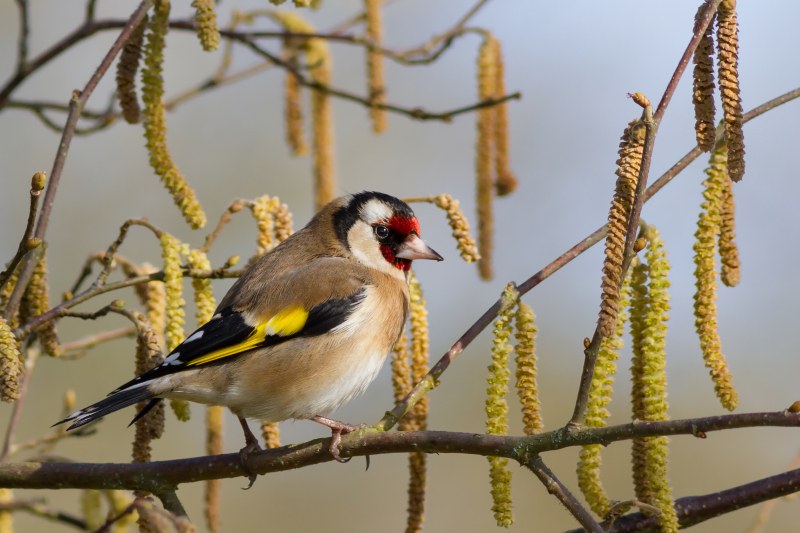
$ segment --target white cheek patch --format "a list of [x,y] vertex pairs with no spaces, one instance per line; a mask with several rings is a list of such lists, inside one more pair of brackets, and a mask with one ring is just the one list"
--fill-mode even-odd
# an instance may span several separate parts
[[362,206],[360,212],[362,220],[366,221],[369,224],[374,224],[380,221],[387,221],[392,215],[392,211],[390,207],[383,202],[377,199],[371,199]]

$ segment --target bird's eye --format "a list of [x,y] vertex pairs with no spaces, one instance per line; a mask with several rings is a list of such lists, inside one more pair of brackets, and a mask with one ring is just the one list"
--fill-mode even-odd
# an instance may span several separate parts
[[376,225],[374,228],[374,232],[378,240],[382,241],[387,239],[390,235],[390,231],[388,227],[384,225]]

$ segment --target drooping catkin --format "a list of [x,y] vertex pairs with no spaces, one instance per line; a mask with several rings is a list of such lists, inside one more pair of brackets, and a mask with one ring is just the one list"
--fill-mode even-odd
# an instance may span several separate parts
[[[334,199],[336,188],[333,151],[333,127],[332,108],[329,96],[324,89],[330,84],[332,68],[332,58],[328,44],[324,39],[312,38],[306,40],[302,48],[305,53],[311,79],[322,87],[312,88],[311,95],[313,170],[314,176],[314,202],[317,210]],[[303,33],[316,33],[316,28],[295,12],[276,11],[271,13],[272,18],[288,31]]]
[[[32,276],[23,294],[20,306],[20,320],[22,324],[44,313],[50,309],[47,259],[46,254],[42,253],[35,265]],[[55,323],[52,319],[36,328],[38,340],[45,353],[53,357],[59,357],[63,352],[58,339]]]
[[[491,361],[487,383],[485,407],[487,433],[491,435],[506,435],[508,431],[508,407],[507,400],[509,376],[509,355],[512,349],[509,341],[512,331],[512,320],[519,295],[513,284],[509,284],[504,291],[501,299],[502,306],[494,325]],[[493,502],[492,509],[497,525],[503,527],[510,527],[513,522],[511,510],[511,473],[508,467],[508,458],[487,456],[490,466],[491,497]]]
[[[151,458],[151,442],[160,438],[163,434],[165,423],[165,415],[163,402],[159,402],[151,409],[149,413],[136,421],[132,455],[133,462],[149,462]],[[159,335],[145,320],[144,314],[137,319],[136,353],[134,374],[137,376],[163,363],[163,357]],[[137,406],[137,410],[143,409],[147,404],[141,401]]]
[[[666,323],[669,317],[669,265],[659,233],[654,226],[647,226],[645,232],[648,242],[646,257],[647,261],[636,266],[633,275],[633,292],[631,308],[632,357],[632,403],[634,420],[663,421],[668,419],[668,405],[666,399]],[[637,498],[658,508],[661,531],[677,532],[679,528],[667,472],[668,454],[668,437],[634,437],[632,445],[633,478]]]
[[[211,284],[211,280],[207,278],[192,278],[192,285],[194,292],[194,300],[196,308],[196,318],[198,327],[209,321],[212,317],[216,308],[216,303]],[[187,257],[189,268],[200,270],[211,270],[211,265],[209,259],[203,251],[196,249],[192,249]]]
[[719,253],[722,265],[721,268],[721,280],[727,287],[735,287],[740,282],[740,262],[738,246],[735,241],[735,203],[732,183],[730,179],[722,179],[722,196],[720,210],[721,221],[720,225],[719,246]]
[[257,237],[256,251],[254,259],[261,256],[271,249],[275,244],[273,238],[274,231],[273,204],[271,197],[266,195],[255,199],[249,204],[250,210],[256,222],[258,230]]
[[613,334],[618,309],[619,293],[622,280],[622,264],[624,259],[627,225],[632,209],[642,158],[645,135],[645,126],[642,121],[637,119],[629,123],[624,132],[620,142],[616,174],[618,178],[608,217],[608,232],[605,245],[605,257],[603,268],[601,303],[598,324],[601,335],[605,337]]
[[262,422],[261,427],[262,435],[266,448],[276,448],[281,446],[279,425],[277,423],[267,422]]
[[122,50],[116,71],[117,97],[124,120],[131,125],[139,122],[141,112],[135,86],[135,77],[138,70],[141,57],[144,31],[148,23],[148,19],[146,15],[141,23],[135,28]]
[[[367,76],[369,85],[370,113],[373,131],[378,134],[385,130],[387,123],[387,115],[386,110],[375,106],[386,103],[383,56],[378,50],[370,49],[367,52]],[[383,30],[381,18],[381,0],[364,0],[366,27],[367,36],[373,45],[381,47],[383,39]]]
[[[487,280],[493,277],[492,259],[494,242],[493,196],[495,184],[492,165],[495,148],[495,128],[496,112],[492,107],[478,109],[477,113],[476,132],[476,197],[478,220],[478,247],[480,255],[478,266],[481,277]],[[498,41],[492,36],[486,33],[478,55],[478,95],[480,101],[494,97],[497,75]]]
[[725,137],[728,147],[728,172],[731,179],[737,182],[741,180],[745,172],[743,123],[743,113],[740,94],[738,67],[739,44],[738,39],[738,22],[736,10],[736,0],[723,0],[719,5],[717,17],[718,74],[721,97],[724,114],[724,125]]
[[[166,318],[165,339],[167,351],[171,352],[175,348],[184,340],[185,311],[184,307],[186,303],[183,297],[183,278],[181,266],[181,242],[168,233],[163,233],[160,238],[162,249],[162,257],[164,261],[164,283],[166,294],[166,307],[165,314]],[[188,404],[185,400],[170,399],[170,405],[176,417],[183,422],[190,418],[190,409]]]
[[86,525],[86,530],[90,531],[94,531],[100,528],[105,523],[105,518],[102,512],[102,496],[100,490],[90,489],[86,489],[81,492],[80,504],[81,504],[82,517]]
[[24,371],[22,356],[19,350],[18,343],[8,323],[5,318],[0,317],[0,400],[11,403],[19,399],[20,393],[20,380]]
[[[515,191],[519,183],[510,168],[509,159],[509,135],[508,112],[508,103],[504,102],[493,107],[495,113],[494,128],[494,160],[496,181],[495,182],[495,189],[498,196],[505,196]],[[496,55],[495,64],[495,84],[494,97],[498,98],[504,96],[506,92],[505,84],[504,63],[501,45],[498,40],[495,50]]]
[[[411,369],[409,361],[408,337],[404,328],[393,349],[391,363],[391,368],[393,391],[393,395],[395,403],[402,402],[412,389]],[[401,420],[398,426],[403,427],[403,420]]]
[[[425,302],[419,282],[412,272],[409,283],[410,297],[409,311],[411,352],[410,357],[410,373],[413,386],[423,379],[428,370],[429,346],[429,332]],[[424,518],[426,487],[426,471],[427,459],[425,454],[421,452],[411,452],[409,456],[408,513],[406,533],[421,531]],[[428,397],[424,395],[401,421],[399,430],[425,430],[427,426],[427,419],[429,403]]]
[[[714,92],[715,87],[713,59],[714,48],[713,35],[714,20],[709,24],[694,54],[693,89],[693,102],[695,114],[695,128],[697,144],[704,151],[709,151],[714,147],[715,139],[715,115]],[[708,7],[706,3],[702,3],[695,17],[695,31],[696,33],[702,15]]]
[[289,206],[281,202],[277,196],[273,199],[274,204],[273,208],[272,215],[275,220],[275,238],[280,243],[286,240],[293,233],[292,226],[292,213],[289,209]]
[[452,235],[456,240],[458,249],[462,258],[469,263],[477,261],[480,257],[475,241],[470,232],[469,223],[460,208],[458,200],[453,199],[451,195],[441,194],[433,198],[434,204],[441,209],[445,210],[449,225],[452,231]]
[[526,435],[538,434],[543,428],[543,420],[541,414],[541,408],[538,393],[536,355],[535,348],[535,341],[537,333],[537,328],[535,322],[535,316],[530,306],[520,300],[515,317],[515,336],[516,342],[515,346],[516,386],[518,396],[522,410],[523,420],[523,430]]
[[303,115],[301,95],[302,93],[302,87],[297,76],[290,71],[286,71],[284,78],[284,88],[285,106],[284,113],[286,141],[291,151],[292,155],[299,156],[308,154],[309,148],[305,136],[303,124]]
[[169,191],[188,224],[194,229],[203,227],[206,222],[206,216],[195,194],[172,159],[167,146],[165,109],[163,103],[164,90],[162,77],[165,41],[169,19],[170,5],[168,0],[157,0],[149,23],[145,49],[144,67],[142,74],[142,99],[144,106],[144,132],[151,166]]
[[[614,378],[616,373],[618,355],[623,346],[622,336],[628,315],[631,287],[631,273],[626,276],[620,291],[619,306],[613,335],[602,339],[598,353],[589,395],[585,422],[588,427],[595,428],[604,427],[610,414],[608,406],[612,398]],[[591,509],[599,516],[605,517],[612,508],[612,502],[602,484],[600,468],[602,463],[601,454],[603,447],[600,443],[582,446],[577,467],[577,474],[579,487]],[[635,258],[634,263],[639,260]]]
[[[164,336],[166,325],[166,294],[165,283],[158,281],[152,281],[142,285],[137,286],[137,288],[142,287],[140,296],[144,299],[147,320],[157,335],[162,346],[165,346]],[[141,274],[150,274],[159,270],[155,266],[146,262],[141,265]]]
[[119,517],[108,530],[112,533],[126,533],[129,531],[128,526],[134,524],[138,519],[138,514],[135,510],[127,512],[133,500],[127,491],[119,490],[106,490],[102,493],[108,503],[109,508],[108,513],[109,516]]
[[[223,452],[223,427],[224,409],[220,406],[208,406],[206,409],[206,452],[208,456],[218,455]],[[205,481],[204,514],[207,526],[210,531],[215,533],[220,530],[220,500],[222,484],[220,479],[213,479]]]
[[[0,533],[14,533],[14,526],[13,513],[9,510],[0,510]],[[13,502],[14,498],[12,490],[7,488],[0,488],[0,504],[9,504]]]
[[219,29],[217,24],[216,5],[214,0],[193,0],[191,4],[195,9],[195,24],[198,38],[204,51],[213,51],[217,49],[219,45],[220,37]]
[[694,252],[696,291],[694,295],[694,305],[695,323],[705,364],[709,371],[714,384],[716,394],[724,408],[734,410],[738,403],[738,396],[733,386],[731,374],[726,360],[722,352],[721,341],[718,329],[716,300],[717,294],[717,275],[715,253],[720,233],[721,222],[721,205],[724,180],[729,179],[727,173],[728,153],[724,141],[718,143],[711,155],[709,166],[705,171],[707,176],[704,182],[703,202],[698,220],[698,226],[695,236]]

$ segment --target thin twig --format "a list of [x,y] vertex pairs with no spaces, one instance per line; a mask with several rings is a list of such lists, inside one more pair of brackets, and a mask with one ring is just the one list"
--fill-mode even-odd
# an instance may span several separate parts
[[13,404],[11,416],[8,423],[4,437],[2,451],[0,454],[0,463],[7,462],[12,450],[14,434],[17,426],[20,420],[25,398],[32,373],[39,355],[39,348],[29,344],[26,353],[24,371],[19,387],[20,391],[20,398]]
[[86,353],[89,349],[105,342],[122,338],[135,336],[136,331],[134,327],[123,327],[87,336],[77,340],[60,344],[65,354],[60,358],[70,360],[77,359]]
[[15,71],[20,72],[24,69],[27,61],[29,47],[28,49],[29,30],[30,32],[28,5],[27,0],[16,0],[19,9],[20,25],[20,33],[18,39],[18,45]]
[[[31,250],[29,244],[33,231],[42,190],[31,187],[29,194],[30,197],[29,206],[28,220],[16,253],[4,271],[0,275],[0,291],[12,276],[22,258]],[[6,314],[6,319],[9,319],[12,315]],[[42,246],[40,241],[39,246]]]
[[558,478],[553,471],[548,468],[539,455],[535,455],[523,465],[531,470],[544,485],[548,492],[557,498],[586,530],[596,533],[605,533],[603,529],[591,514],[569,490]]
[[188,517],[185,509],[177,495],[176,490],[168,490],[153,494],[162,502],[163,508],[177,517]]

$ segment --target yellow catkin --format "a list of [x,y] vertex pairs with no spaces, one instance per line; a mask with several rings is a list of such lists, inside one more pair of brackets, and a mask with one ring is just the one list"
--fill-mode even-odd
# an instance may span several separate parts
[[273,205],[271,197],[265,195],[254,200],[249,205],[252,214],[257,224],[258,231],[255,257],[259,257],[268,251],[275,245],[273,237],[274,231]]
[[[370,113],[373,131],[378,134],[385,130],[387,123],[387,117],[386,110],[374,106],[386,103],[383,56],[378,50],[367,50],[367,75],[369,86],[369,96],[371,104]],[[375,46],[381,47],[383,39],[383,30],[381,18],[381,0],[364,0],[367,36]]]
[[[224,409],[219,406],[209,406],[206,410],[206,452],[209,456],[222,454],[223,450],[223,427]],[[220,479],[206,480],[205,487],[205,501],[204,514],[207,526],[210,531],[215,533],[220,530],[220,500],[222,484]]]
[[[0,533],[14,533],[14,527],[13,512],[6,510],[0,510]],[[14,501],[13,493],[11,489],[5,488],[0,488],[0,504],[8,504]]]
[[285,241],[293,232],[293,222],[292,215],[288,207],[285,203],[281,203],[279,199],[276,196],[273,200],[273,206],[274,228],[275,237],[278,243]]
[[[508,431],[508,406],[506,398],[508,392],[509,372],[509,355],[512,349],[509,341],[512,331],[511,321],[518,298],[518,293],[513,285],[509,284],[504,291],[502,298],[502,306],[494,325],[493,336],[492,361],[488,368],[488,372],[485,407],[487,433],[491,435],[506,435]],[[492,510],[498,526],[509,528],[513,522],[511,510],[511,473],[507,466],[508,458],[489,456],[492,504]]]
[[167,146],[166,137],[166,121],[163,100],[164,89],[162,76],[165,40],[168,27],[170,5],[167,0],[156,0],[146,40],[144,65],[142,76],[142,98],[144,106],[144,132],[151,166],[169,191],[188,224],[194,229],[202,227],[206,224],[206,216],[195,194],[172,159]]
[[641,164],[645,134],[645,125],[639,120],[634,120],[627,125],[620,142],[616,174],[618,178],[608,217],[608,232],[605,245],[605,257],[603,268],[601,303],[598,324],[601,335],[605,337],[613,334],[618,308],[619,291],[622,280],[622,267],[626,237],[627,224],[631,213]]
[[[630,301],[631,283],[630,273],[625,279],[620,292],[619,307],[613,336],[603,338],[599,349],[588,400],[586,422],[587,427],[597,428],[605,426],[610,413],[608,408],[612,395],[618,355],[623,346],[624,325],[628,319],[627,309]],[[579,455],[577,474],[579,487],[591,509],[599,516],[605,517],[611,509],[613,504],[602,484],[600,468],[602,463],[601,454],[603,446],[599,444],[583,445]]]
[[717,18],[718,70],[719,85],[724,115],[724,125],[725,137],[728,147],[728,172],[731,179],[737,182],[741,180],[745,172],[743,122],[743,113],[740,94],[738,67],[739,44],[738,39],[738,24],[735,0],[723,0],[719,5]]
[[[159,402],[147,415],[136,421],[132,455],[133,462],[149,462],[151,458],[151,441],[159,438],[163,435],[165,420],[163,402]],[[134,374],[139,375],[163,363],[163,357],[159,335],[144,319],[144,315],[138,316],[137,331],[136,354]],[[141,401],[137,406],[137,410],[144,408],[147,404]]]
[[[492,259],[494,242],[493,194],[494,190],[494,179],[492,167],[495,146],[494,139],[496,112],[491,108],[483,108],[477,111],[476,134],[476,198],[478,218],[478,245],[480,256],[478,263],[479,272],[482,278],[487,280],[493,277]],[[479,50],[478,59],[478,93],[480,101],[494,97],[497,75],[497,53],[498,41],[492,36],[487,34]]]
[[738,285],[740,278],[740,262],[738,246],[735,241],[735,204],[732,183],[730,179],[722,179],[722,185],[723,189],[720,209],[721,213],[720,233],[718,242],[720,259],[722,264],[721,269],[721,280],[726,286],[731,287]]
[[[394,402],[398,403],[405,399],[412,389],[411,369],[409,361],[409,356],[408,337],[404,328],[393,349],[391,363],[392,381]],[[399,425],[402,431],[405,418],[400,421]]]
[[[713,36],[713,20],[708,26],[694,54],[693,89],[693,100],[695,115],[695,128],[697,144],[703,151],[708,151],[713,148],[715,141],[715,115],[714,92],[715,86],[713,60],[714,47]],[[701,15],[705,12],[708,6],[704,2],[698,9],[695,19],[695,33],[700,22]]]
[[86,530],[90,531],[94,531],[100,528],[105,523],[105,518],[102,509],[102,496],[100,491],[92,489],[86,489],[81,492],[81,498],[80,500],[83,519],[86,525]]
[[266,447],[269,448],[276,448],[281,446],[279,425],[277,423],[267,422],[262,422],[261,427],[262,436]]
[[715,253],[721,225],[721,205],[724,180],[729,179],[727,175],[727,151],[725,143],[721,141],[712,153],[709,165],[705,172],[707,177],[704,183],[703,201],[698,221],[698,228],[695,234],[694,252],[696,291],[694,297],[695,324],[704,360],[715,386],[715,392],[721,403],[728,410],[734,410],[738,403],[738,396],[733,386],[732,379],[727,362],[723,354],[718,328],[716,300],[717,290]]
[[[147,320],[157,335],[162,346],[164,346],[164,334],[166,326],[166,293],[165,284],[160,281],[153,281],[137,287],[137,292],[141,291],[140,297],[144,302]],[[150,274],[159,270],[154,265],[145,262],[141,265],[140,270],[141,274]]]
[[197,35],[202,47],[206,51],[213,51],[218,49],[220,38],[219,28],[217,24],[216,7],[215,0],[193,0],[191,5],[195,8],[195,22]]
[[[654,226],[648,226],[645,231],[648,242],[646,262],[635,267],[632,281],[633,291],[631,309],[632,357],[632,403],[634,420],[663,421],[668,419],[665,353],[667,327],[666,323],[669,317],[669,266],[659,233]],[[633,477],[637,498],[658,508],[661,532],[678,532],[679,526],[667,474],[668,452],[668,439],[664,437],[633,438],[632,449]]]
[[[495,119],[494,124],[494,159],[496,180],[495,187],[498,196],[505,196],[515,191],[519,183],[510,168],[509,161],[509,136],[508,113],[508,102],[494,106]],[[501,45],[498,40],[495,50],[496,55],[495,66],[495,84],[494,97],[498,98],[504,96],[506,92],[505,84],[504,63]]]
[[130,512],[125,512],[133,501],[128,492],[120,490],[107,490],[102,492],[110,506],[109,513],[114,516],[121,516],[111,527],[111,533],[128,533],[128,526],[134,524],[138,519],[138,514],[136,511]]
[[[196,309],[196,318],[198,327],[209,321],[212,317],[216,308],[216,302],[214,296],[210,279],[206,278],[192,278],[192,285],[194,292],[194,301]],[[188,256],[188,264],[192,269],[201,270],[211,270],[211,265],[209,259],[203,251],[196,249],[192,249]]]
[[[20,319],[23,323],[44,313],[50,309],[47,258],[43,253],[36,264],[29,282],[23,294],[20,307]],[[54,320],[49,320],[36,329],[39,342],[46,354],[56,358],[64,352],[60,346]]]
[[[184,307],[186,303],[183,297],[183,281],[181,265],[181,243],[174,237],[164,232],[160,238],[162,249],[162,257],[164,261],[164,283],[166,294],[166,309],[165,314],[166,318],[165,339],[167,350],[171,351],[181,343],[185,337],[184,331],[185,317]],[[182,421],[190,419],[190,409],[187,401],[172,399],[170,405],[176,417]]]
[[0,400],[7,402],[13,402],[19,399],[20,393],[20,382],[23,372],[23,363],[22,356],[19,350],[17,341],[8,323],[4,318],[0,317]]
[[[416,384],[424,378],[428,370],[429,348],[429,329],[424,297],[419,282],[412,273],[409,284],[410,290],[409,321],[410,325],[410,372],[412,384]],[[421,531],[424,518],[426,487],[426,468],[427,462],[425,454],[421,452],[409,453],[408,517],[406,533]],[[427,420],[429,405],[429,397],[423,396],[401,422],[399,429],[404,430],[425,430],[427,426]]]
[[[412,273],[409,284],[410,294],[409,314],[411,342],[411,374],[414,385],[420,382],[428,372],[429,350],[429,330],[426,306],[421,287],[417,278]],[[429,401],[427,396],[423,396],[415,405],[409,415],[415,422],[415,429],[426,430]]]
[[471,234],[469,225],[467,220],[460,208],[458,200],[453,199],[450,195],[442,194],[433,198],[434,204],[441,209],[445,210],[450,228],[453,236],[456,240],[458,249],[462,258],[469,263],[474,262],[480,259],[480,255],[474,239]]
[[285,72],[284,84],[285,106],[284,113],[286,141],[293,155],[299,156],[308,154],[309,148],[304,133],[301,94],[302,87],[296,75],[290,71]]
[[131,124],[139,123],[141,112],[135,88],[135,77],[138,70],[141,57],[144,31],[148,21],[146,15],[141,23],[135,28],[122,50],[116,71],[117,97],[124,120]]
[[543,420],[541,414],[541,407],[538,392],[535,341],[537,333],[537,328],[535,324],[535,315],[531,307],[520,301],[515,316],[515,337],[516,341],[515,350],[516,382],[515,384],[523,415],[523,430],[526,435],[538,434],[543,428]]

